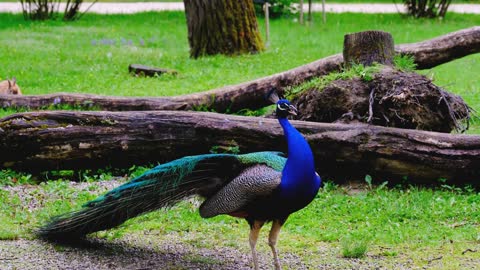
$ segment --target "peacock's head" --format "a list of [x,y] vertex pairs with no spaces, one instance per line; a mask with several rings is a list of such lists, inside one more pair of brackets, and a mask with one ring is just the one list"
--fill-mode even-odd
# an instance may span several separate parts
[[290,115],[297,115],[297,110],[288,100],[284,99],[280,99],[277,93],[275,88],[272,88],[267,95],[267,100],[268,98],[271,102],[276,104],[276,114],[278,118],[285,118]]
[[297,115],[297,110],[288,100],[284,99],[280,99],[276,104],[276,113],[277,117],[281,118],[285,118],[290,115]]

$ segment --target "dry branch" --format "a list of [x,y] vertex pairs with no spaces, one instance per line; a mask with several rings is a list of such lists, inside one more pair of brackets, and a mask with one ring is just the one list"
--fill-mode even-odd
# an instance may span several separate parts
[[[194,94],[172,97],[132,98],[63,93],[44,95],[18,96],[0,95],[0,107],[27,107],[31,109],[45,108],[57,104],[65,104],[84,107],[95,106],[103,110],[118,111],[143,110],[194,110],[200,108],[212,110],[218,112],[236,112],[243,109],[257,109],[268,105],[263,96],[273,87],[281,89],[287,86],[297,85],[307,80],[336,71],[340,70],[343,64],[342,54],[336,54],[290,70],[266,77],[243,83]],[[396,46],[396,51],[402,54],[408,54],[413,56],[419,69],[428,68],[480,51],[480,26],[455,32],[433,39],[417,43]]]
[[177,71],[169,69],[152,67],[139,64],[130,64],[128,67],[128,71],[136,76],[143,76],[150,77],[161,76],[162,74],[166,74],[177,75],[178,73]]
[[[266,150],[286,150],[281,128],[275,119],[257,118],[207,113],[160,111],[152,112],[65,112],[58,111],[15,114],[0,120],[0,167],[17,169],[27,171],[40,171],[62,169],[98,168],[108,166],[123,168],[130,165],[161,162],[189,155],[208,153],[212,148],[223,149],[231,147],[238,147],[242,153]],[[304,134],[312,146],[317,164],[317,169],[322,176],[329,176],[339,180],[362,177],[366,174],[381,176],[383,180],[398,180],[407,175],[412,182],[426,182],[444,178],[477,183],[480,176],[480,136],[458,135],[364,125],[329,124],[293,121],[294,125]]]

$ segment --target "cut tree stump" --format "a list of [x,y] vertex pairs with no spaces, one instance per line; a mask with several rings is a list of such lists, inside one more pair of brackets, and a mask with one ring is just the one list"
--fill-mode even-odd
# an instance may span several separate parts
[[[94,106],[103,110],[119,111],[130,110],[193,110],[197,108],[204,108],[218,112],[236,112],[243,109],[249,109],[253,110],[261,108],[270,104],[263,98],[273,86],[280,90],[288,86],[294,86],[316,77],[340,70],[343,64],[342,54],[336,54],[290,70],[248,82],[195,94],[173,97],[129,98],[63,93],[43,95],[19,96],[6,96],[0,95],[0,107],[24,107],[32,109],[40,109],[59,104],[65,104],[87,108]],[[413,56],[418,69],[430,68],[462,57],[471,54],[480,52],[480,25],[428,40],[417,43],[400,45],[395,48],[397,53]]]
[[[269,150],[286,151],[286,144],[281,128],[276,119],[245,117],[212,113],[168,111],[146,112],[72,112],[58,111],[15,114],[0,120],[0,167],[33,172],[69,169],[92,169],[105,167],[122,168],[137,164],[164,162],[188,155],[209,153],[213,149],[238,148],[242,153]],[[314,153],[318,171],[324,179],[348,180],[361,179],[367,174],[378,177],[383,181],[400,181],[407,176],[410,183],[431,183],[442,177],[454,181],[478,184],[480,176],[480,136],[454,135],[430,132],[389,128],[360,124],[354,125],[315,123],[299,121],[291,122],[305,135]]]
[[354,64],[362,64],[366,66],[371,66],[374,62],[389,66],[393,66],[393,58],[395,54],[393,38],[391,34],[383,31],[365,31],[363,32],[353,33],[344,36],[344,46],[343,55],[345,67],[349,68]]
[[178,73],[177,71],[169,69],[151,67],[143,65],[137,64],[130,64],[128,68],[129,72],[130,73],[134,74],[137,76],[143,76],[152,77],[159,76],[163,74],[168,74],[177,75]]

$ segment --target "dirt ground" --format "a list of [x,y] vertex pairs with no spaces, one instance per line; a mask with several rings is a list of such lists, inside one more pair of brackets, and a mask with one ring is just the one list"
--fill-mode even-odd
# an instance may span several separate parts
[[[230,248],[219,247],[213,250],[195,248],[172,240],[164,241],[160,246],[151,236],[141,237],[137,236],[119,241],[107,242],[99,240],[82,247],[71,247],[59,246],[35,240],[0,241],[0,269],[93,269],[97,270],[110,269],[133,269],[137,270],[162,269],[217,269],[221,270],[240,269],[251,269],[251,263],[250,254]],[[423,260],[423,265],[419,265],[414,259],[402,255],[391,258],[377,255],[373,252],[361,259],[348,259],[340,257],[338,249],[320,245],[317,259],[323,263],[313,265],[302,260],[301,256],[290,254],[280,254],[281,262],[284,269],[442,269],[480,269],[480,256],[471,255],[464,258],[458,258],[460,263],[455,266],[443,264],[448,257],[440,254],[433,255],[429,253]],[[259,253],[261,269],[272,269],[270,253],[265,249]]]
[[111,243],[97,242],[87,247],[62,247],[36,240],[19,240],[15,241],[0,241],[0,269],[90,269],[94,270],[109,269],[224,269],[248,269],[248,258],[232,250],[225,252],[207,252],[201,257],[190,257],[186,248],[180,245],[173,244],[160,250],[156,250],[143,243],[132,244],[118,241]]

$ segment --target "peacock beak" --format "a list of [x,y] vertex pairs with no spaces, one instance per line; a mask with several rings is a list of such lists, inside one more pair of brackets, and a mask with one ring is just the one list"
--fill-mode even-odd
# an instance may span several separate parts
[[289,111],[288,109],[289,114],[294,115],[296,116],[298,111],[295,106],[291,105],[289,105]]

